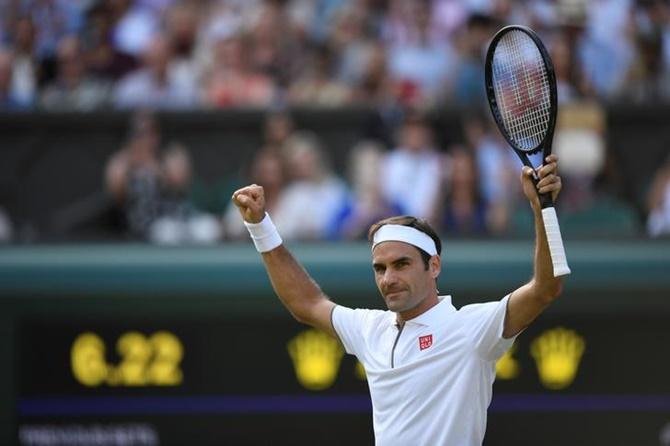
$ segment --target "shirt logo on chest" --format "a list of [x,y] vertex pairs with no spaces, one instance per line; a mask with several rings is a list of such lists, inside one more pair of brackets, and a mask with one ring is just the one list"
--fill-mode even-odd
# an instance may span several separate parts
[[432,346],[433,340],[432,334],[428,335],[419,337],[419,347],[421,351],[426,349]]

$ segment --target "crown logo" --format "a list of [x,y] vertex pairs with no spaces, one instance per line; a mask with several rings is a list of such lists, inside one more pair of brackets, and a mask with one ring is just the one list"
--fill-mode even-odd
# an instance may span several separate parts
[[359,361],[357,361],[355,366],[354,373],[355,377],[360,380],[363,381],[367,380],[367,376],[364,365]]
[[574,331],[559,327],[545,332],[533,341],[531,345],[531,354],[535,360],[541,382],[546,387],[553,390],[563,389],[569,386],[575,379],[582,355],[585,349],[584,339]]
[[496,363],[495,369],[497,379],[506,380],[510,380],[515,378],[519,375],[520,371],[520,366],[518,360],[513,357],[514,352],[517,350],[517,345],[515,342],[504,354]]
[[310,390],[322,390],[332,386],[337,374],[344,352],[338,341],[322,332],[314,329],[303,331],[289,341],[287,345],[288,352],[292,360],[297,378],[302,386]]

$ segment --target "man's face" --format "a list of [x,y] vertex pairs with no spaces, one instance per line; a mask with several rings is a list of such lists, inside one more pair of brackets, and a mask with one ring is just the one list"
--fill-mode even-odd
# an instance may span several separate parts
[[384,299],[389,310],[400,313],[415,313],[411,310],[420,310],[421,304],[425,302],[427,298],[436,295],[435,280],[439,274],[440,267],[439,257],[435,256],[430,260],[427,270],[419,251],[416,247],[403,242],[388,241],[379,244],[374,249],[372,255],[373,267],[377,286]]

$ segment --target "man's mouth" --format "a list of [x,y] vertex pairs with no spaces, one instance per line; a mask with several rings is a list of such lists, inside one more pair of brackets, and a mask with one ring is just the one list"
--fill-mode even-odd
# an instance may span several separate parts
[[401,293],[404,290],[390,290],[385,293],[385,297],[390,297],[397,294]]

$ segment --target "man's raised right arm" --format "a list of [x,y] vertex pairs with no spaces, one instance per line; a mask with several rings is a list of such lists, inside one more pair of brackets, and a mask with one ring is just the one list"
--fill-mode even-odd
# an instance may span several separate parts
[[254,184],[238,190],[232,196],[233,202],[238,208],[253,238],[257,248],[261,253],[263,261],[275,292],[289,311],[298,321],[312,326],[336,337],[331,320],[331,314],[335,305],[326,295],[285,247],[265,211],[265,201],[263,187]]

